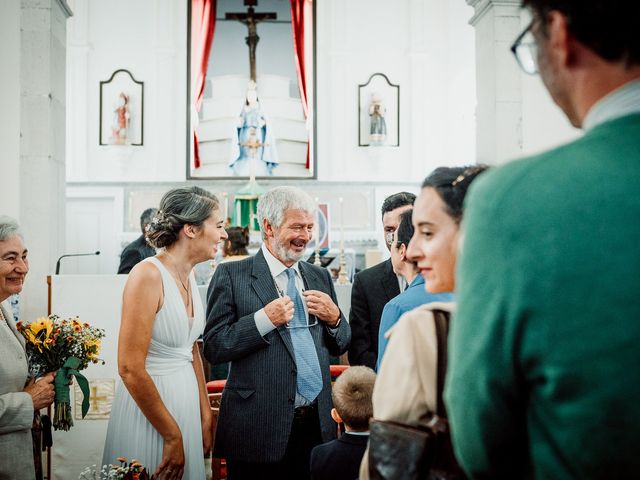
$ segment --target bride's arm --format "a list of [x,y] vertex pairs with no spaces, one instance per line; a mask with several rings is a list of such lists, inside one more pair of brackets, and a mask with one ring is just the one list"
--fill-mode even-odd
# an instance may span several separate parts
[[202,425],[203,447],[206,456],[211,449],[213,436],[212,425],[213,417],[208,397],[205,381],[203,365],[197,342],[193,346],[193,366],[198,383],[199,393],[199,399]]
[[181,431],[177,423],[164,404],[154,383],[144,367],[151,339],[156,314],[162,304],[163,294],[161,274],[156,267],[149,263],[145,262],[137,265],[131,272],[124,289],[122,315],[118,344],[118,370],[125,386],[144,415],[164,439],[163,460],[156,473],[165,469],[171,470],[173,474],[181,473],[184,466],[184,455]]

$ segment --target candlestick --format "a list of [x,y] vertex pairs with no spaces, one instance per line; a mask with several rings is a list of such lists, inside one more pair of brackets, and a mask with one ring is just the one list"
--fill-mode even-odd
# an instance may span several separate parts
[[315,250],[314,265],[321,266],[320,253],[320,235],[319,231],[320,229],[320,225],[319,204],[318,197],[315,197],[315,202],[316,206],[315,217],[316,222],[315,223],[314,235],[315,239]]
[[340,220],[340,252],[344,251],[344,228],[343,207],[343,198],[341,197],[339,198]]
[[344,229],[343,206],[343,198],[341,197],[339,198],[340,212],[340,258],[339,266],[338,285],[346,285],[350,283],[347,276],[346,267],[346,258],[344,248]]

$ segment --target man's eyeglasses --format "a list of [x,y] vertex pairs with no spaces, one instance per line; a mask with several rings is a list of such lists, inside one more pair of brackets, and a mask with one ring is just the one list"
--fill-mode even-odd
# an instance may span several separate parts
[[533,26],[533,21],[527,27],[517,38],[511,46],[511,50],[522,70],[527,74],[534,75],[538,73],[537,54],[537,46],[531,31]]

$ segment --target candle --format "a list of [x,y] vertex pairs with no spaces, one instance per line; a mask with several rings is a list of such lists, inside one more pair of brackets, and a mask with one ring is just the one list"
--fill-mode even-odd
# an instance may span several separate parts
[[344,250],[344,228],[343,207],[343,198],[341,197],[339,198],[340,214],[340,249],[342,253]]
[[319,245],[320,241],[320,237],[319,233],[320,225],[319,204],[319,200],[318,197],[315,197],[315,203],[316,207],[315,214],[315,226],[314,233],[315,247],[316,251],[318,251],[320,247]]

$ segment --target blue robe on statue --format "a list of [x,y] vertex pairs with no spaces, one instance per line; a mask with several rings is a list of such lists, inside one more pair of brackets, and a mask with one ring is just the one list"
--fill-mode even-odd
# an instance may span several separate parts
[[[242,109],[239,126],[236,130],[236,140],[232,148],[229,166],[234,176],[250,176],[252,156],[255,156],[255,176],[273,176],[273,169],[279,164],[275,141],[272,131],[258,105],[247,105]],[[246,146],[251,143],[262,145],[258,147]]]

